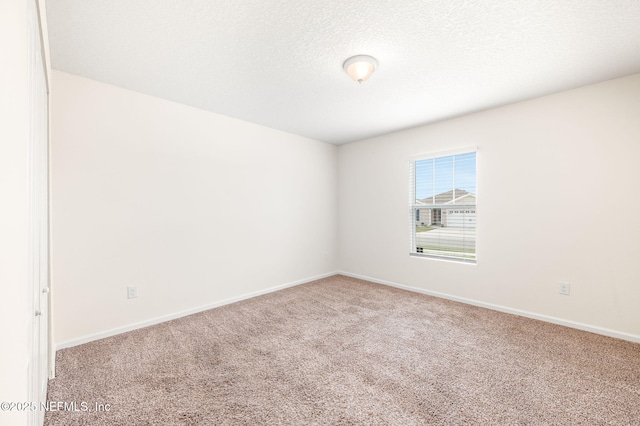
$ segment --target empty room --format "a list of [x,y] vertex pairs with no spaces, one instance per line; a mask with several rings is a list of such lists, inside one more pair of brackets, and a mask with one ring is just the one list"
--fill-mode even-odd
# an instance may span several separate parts
[[0,425],[215,425],[219,424],[540,425],[640,425],[640,227],[635,220],[640,204],[640,1],[478,1],[108,0],[4,0],[0,5],[1,86],[0,137],[0,261],[2,345],[0,351]]

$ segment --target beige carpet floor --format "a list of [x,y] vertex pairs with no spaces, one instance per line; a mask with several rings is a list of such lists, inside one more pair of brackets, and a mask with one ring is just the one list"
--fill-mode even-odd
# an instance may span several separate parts
[[[534,425],[640,425],[640,345],[537,321],[340,276],[336,276],[57,352],[57,377],[49,383],[48,401],[76,402],[78,411],[48,411],[45,425],[221,425],[244,424],[325,425],[342,424],[419,425],[429,424]],[[109,411],[95,411],[95,403],[109,405]]]

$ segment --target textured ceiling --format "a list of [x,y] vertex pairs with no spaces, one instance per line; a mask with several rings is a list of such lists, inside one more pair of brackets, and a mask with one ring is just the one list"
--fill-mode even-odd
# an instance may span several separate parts
[[[480,0],[50,0],[46,1],[53,68],[85,77],[323,141],[340,144],[630,74],[640,72],[640,0],[532,0],[526,1]],[[380,65],[370,80],[358,86],[342,70],[343,61],[355,54],[373,55]]]

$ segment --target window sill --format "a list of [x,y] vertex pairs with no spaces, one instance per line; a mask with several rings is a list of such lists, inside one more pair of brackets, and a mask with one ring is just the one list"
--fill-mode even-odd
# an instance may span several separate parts
[[409,256],[412,257],[437,260],[449,262],[466,264],[475,265],[478,263],[476,258],[471,259],[467,258],[461,258],[439,255],[424,253],[409,253]]

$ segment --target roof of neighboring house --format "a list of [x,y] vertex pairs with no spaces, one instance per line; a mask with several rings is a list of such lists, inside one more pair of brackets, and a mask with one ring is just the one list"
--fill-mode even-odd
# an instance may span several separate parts
[[464,198],[470,199],[464,201],[471,201],[472,196],[474,201],[469,204],[475,204],[475,195],[467,191],[459,189],[455,189],[439,194],[435,195],[435,197],[429,197],[417,200],[417,204],[433,205],[434,204],[456,204]]

